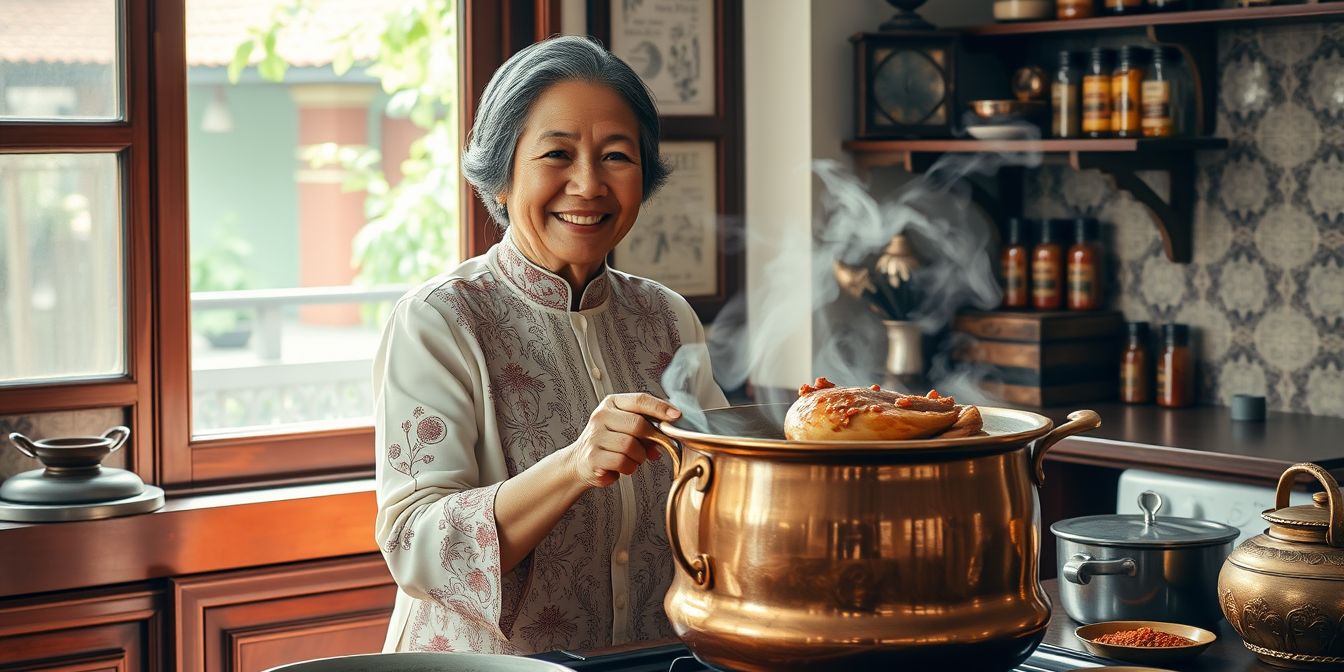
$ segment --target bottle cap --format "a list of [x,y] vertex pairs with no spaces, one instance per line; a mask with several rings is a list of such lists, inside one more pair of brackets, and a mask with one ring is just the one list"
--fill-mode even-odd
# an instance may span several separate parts
[[1105,65],[1113,62],[1115,53],[1113,50],[1101,47],[1093,47],[1090,52],[1090,59],[1094,65],[1098,64]]
[[1056,243],[1063,242],[1064,236],[1062,232],[1068,223],[1068,220],[1056,219],[1045,219],[1040,222],[1039,232],[1040,232],[1039,243]]
[[1008,245],[1026,245],[1030,243],[1032,238],[1032,220],[1018,217],[1012,217],[1007,220],[1007,233],[1006,237]]
[[1144,340],[1148,339],[1149,329],[1149,323],[1145,321],[1126,322],[1126,327],[1129,337],[1133,339]]
[[1059,58],[1058,62],[1061,67],[1072,67],[1075,62],[1074,52],[1066,50],[1061,50],[1059,53]]
[[1079,242],[1088,241],[1096,241],[1100,239],[1100,229],[1098,220],[1091,218],[1076,218],[1074,222],[1075,239]]
[[1231,401],[1231,419],[1235,421],[1263,421],[1266,416],[1266,400],[1263,396],[1244,394],[1235,394]]
[[1184,346],[1189,344],[1189,329],[1188,325],[1176,323],[1163,324],[1163,334],[1165,342],[1170,345]]

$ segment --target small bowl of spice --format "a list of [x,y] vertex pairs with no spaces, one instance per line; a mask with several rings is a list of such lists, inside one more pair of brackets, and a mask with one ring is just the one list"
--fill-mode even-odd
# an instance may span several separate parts
[[1098,656],[1137,663],[1163,665],[1189,660],[1199,655],[1216,641],[1217,637],[1213,632],[1189,625],[1152,621],[1110,621],[1080,627],[1075,630],[1075,634],[1089,651]]

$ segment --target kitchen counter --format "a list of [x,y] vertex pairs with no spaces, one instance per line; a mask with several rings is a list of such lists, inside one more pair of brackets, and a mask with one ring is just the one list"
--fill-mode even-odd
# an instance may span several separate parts
[[[1240,637],[1225,620],[1220,620],[1217,632],[1218,639],[1211,647],[1191,662],[1169,668],[1181,672],[1191,671],[1210,672],[1271,672],[1282,669],[1263,663],[1245,648]],[[1086,652],[1086,649],[1073,633],[1081,624],[1070,619],[1064,612],[1059,597],[1057,579],[1048,579],[1043,585],[1053,604],[1052,617],[1043,643],[1075,651]]]
[[1167,409],[1150,405],[1138,406],[1110,403],[1081,403],[1059,408],[1026,410],[1041,413],[1059,422],[1076,408],[1089,408],[1098,412],[1103,420],[1099,429],[1061,441],[1049,454],[1050,460],[1117,468],[1139,467],[1179,472],[1198,477],[1227,478],[1272,486],[1287,467],[1299,462],[1315,462],[1338,476],[1344,475],[1344,418],[1271,412],[1263,422],[1233,422],[1227,407],[1199,406],[1182,409]]

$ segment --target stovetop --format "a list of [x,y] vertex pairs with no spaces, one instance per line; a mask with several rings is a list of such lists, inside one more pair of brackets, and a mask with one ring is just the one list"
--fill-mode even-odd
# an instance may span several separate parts
[[[585,657],[565,651],[554,651],[530,657],[557,663],[581,672],[711,672],[715,670],[697,660],[683,644],[673,644],[623,652]],[[1041,644],[1026,661],[1014,668],[1014,672],[1063,672],[1071,670],[1104,666],[1107,662],[1080,652]]]

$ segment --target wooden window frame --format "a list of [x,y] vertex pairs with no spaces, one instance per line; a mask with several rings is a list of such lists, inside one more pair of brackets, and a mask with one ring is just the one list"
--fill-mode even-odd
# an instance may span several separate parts
[[[187,177],[187,129],[186,0],[120,0],[121,8],[125,121],[103,123],[67,122],[33,123],[0,122],[0,153],[77,152],[117,152],[124,187],[127,296],[127,375],[109,379],[0,387],[0,414],[15,414],[111,407],[124,408],[133,432],[127,464],[144,479],[176,494],[372,476],[373,428],[361,426],[292,433],[193,439],[190,432],[191,386]],[[535,40],[559,31],[559,0],[457,0],[460,16],[459,63],[464,95],[461,118],[465,135],[480,95],[494,70],[511,54]],[[488,217],[464,181],[461,191],[465,217],[461,228],[464,251],[479,254],[497,239]]]

